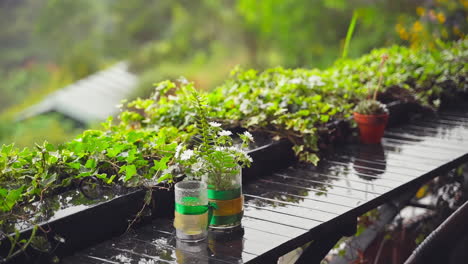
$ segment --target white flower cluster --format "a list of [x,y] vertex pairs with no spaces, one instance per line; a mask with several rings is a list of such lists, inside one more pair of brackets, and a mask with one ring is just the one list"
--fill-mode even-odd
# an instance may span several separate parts
[[220,123],[216,122],[209,122],[209,125],[213,127],[219,127],[222,125]]
[[228,136],[232,135],[232,132],[231,131],[223,130],[219,132],[218,135],[221,136]]
[[248,153],[244,151],[244,150],[237,146],[232,146],[228,147],[216,147],[215,150],[220,151],[229,151],[243,155],[244,157],[245,158],[251,162],[253,162],[252,158],[248,154]]
[[126,256],[122,254],[119,254],[115,256],[115,259],[123,263],[130,263],[131,261],[131,259]]
[[281,85],[285,83],[286,82],[290,84],[301,84],[305,85],[310,88],[314,87],[315,86],[324,86],[325,84],[320,76],[317,76],[313,75],[315,76],[310,76],[307,80],[303,78],[298,77],[288,80],[289,81],[282,80],[278,83]]
[[247,114],[252,110],[250,110],[250,106],[251,102],[248,100],[244,100],[240,105],[239,109],[242,113]]
[[175,153],[175,157],[178,158],[180,154],[180,152],[182,149],[183,148],[182,144],[179,144],[176,148]]
[[191,168],[192,172],[199,172],[205,165],[206,164],[202,161],[204,160],[198,160],[197,162],[191,165]]
[[323,86],[326,84],[321,80],[323,79],[319,76],[310,76],[308,79],[308,83],[309,81],[310,85],[315,86]]
[[252,157],[245,152],[243,152],[244,155],[247,160],[252,163],[253,161]]
[[188,160],[194,155],[194,151],[189,149],[185,150],[180,156],[180,159],[183,160]]
[[252,142],[254,142],[254,139],[251,133],[247,131],[246,131],[242,134],[248,139]]
[[289,80],[288,84],[289,83],[292,84],[303,84],[304,82],[305,81],[301,78],[296,78]]
[[141,259],[140,259],[138,263],[139,264],[156,264],[155,260],[151,259],[146,260],[145,258]]

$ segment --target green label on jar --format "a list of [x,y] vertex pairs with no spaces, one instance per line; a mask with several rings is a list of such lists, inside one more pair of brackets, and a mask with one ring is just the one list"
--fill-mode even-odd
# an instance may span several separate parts
[[202,205],[192,206],[184,205],[177,203],[175,203],[175,211],[181,214],[186,215],[198,215],[206,213],[208,210],[208,205]]

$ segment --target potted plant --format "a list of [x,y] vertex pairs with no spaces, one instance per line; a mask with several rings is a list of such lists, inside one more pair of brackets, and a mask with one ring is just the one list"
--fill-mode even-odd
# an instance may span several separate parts
[[195,136],[190,144],[182,144],[177,147],[175,156],[188,179],[196,179],[201,180],[206,183],[208,200],[215,209],[209,220],[209,227],[223,229],[239,226],[243,215],[242,177],[241,175],[242,167],[250,166],[252,159],[244,150],[253,139],[252,135],[247,131],[238,135],[239,141],[235,143],[232,137],[232,132],[222,129],[220,123],[208,121],[206,107],[203,102],[203,98],[193,90],[192,92],[193,102],[193,106],[196,111],[196,117]]
[[354,118],[359,128],[361,142],[368,144],[373,144],[380,143],[384,133],[385,128],[387,124],[389,115],[387,107],[383,104],[377,100],[377,94],[380,87],[383,79],[382,68],[389,56],[384,55],[379,66],[379,72],[380,74],[378,84],[374,92],[372,99],[367,99],[361,102],[355,107],[354,112]]

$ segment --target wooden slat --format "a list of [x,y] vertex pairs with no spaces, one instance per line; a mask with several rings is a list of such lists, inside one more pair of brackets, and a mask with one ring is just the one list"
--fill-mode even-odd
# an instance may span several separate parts
[[[322,178],[322,177],[330,180],[331,181],[343,180],[351,182],[362,183],[366,184],[372,181],[374,185],[385,188],[392,188],[394,187],[396,183],[400,182],[401,184],[401,181],[390,180],[381,178],[377,175],[372,175],[374,176],[370,178],[366,177],[359,177],[355,174],[339,175],[324,174],[322,173],[311,171],[307,171],[306,173],[302,173],[301,176],[306,175],[306,176],[312,178],[310,179]],[[286,172],[283,172],[279,173],[275,173],[280,175],[283,173],[288,173]],[[287,174],[291,176],[293,175],[289,174]]]
[[[350,164],[354,164],[356,163],[365,165],[371,167],[376,167],[380,168],[382,167],[387,168],[387,166],[391,167],[400,168],[404,168],[405,170],[409,169],[418,173],[427,171],[428,166],[421,164],[425,169],[418,167],[414,167],[408,168],[406,160],[402,162],[400,161],[386,161],[384,156],[382,159],[376,159],[370,160],[368,156],[372,153],[369,153],[361,152],[353,154],[344,151],[336,155],[334,155],[326,159],[333,160],[344,162]],[[391,180],[393,179],[388,179]]]
[[[302,201],[305,205],[310,204],[316,206],[316,208],[325,209],[329,209],[335,212],[340,211],[347,209],[354,208],[354,203],[337,202],[333,202],[325,196],[321,195],[316,195],[316,192],[307,190],[302,187],[294,187],[284,186],[276,184],[272,184],[263,182],[256,182],[254,185],[256,190],[260,192],[262,196],[269,198],[275,198],[279,200],[292,201]],[[247,193],[252,193],[252,191],[247,191]]]

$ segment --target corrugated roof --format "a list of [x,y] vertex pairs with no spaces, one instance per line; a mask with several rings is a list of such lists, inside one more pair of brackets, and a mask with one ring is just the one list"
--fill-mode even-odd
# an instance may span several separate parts
[[137,77],[128,71],[128,66],[126,62],[121,62],[105,70],[96,73],[63,88],[46,97],[43,101],[23,111],[19,116],[19,120],[50,112],[58,112],[70,118],[82,123],[87,124],[99,121],[105,120],[108,116],[117,114],[119,110],[116,106],[132,92],[137,87]]

